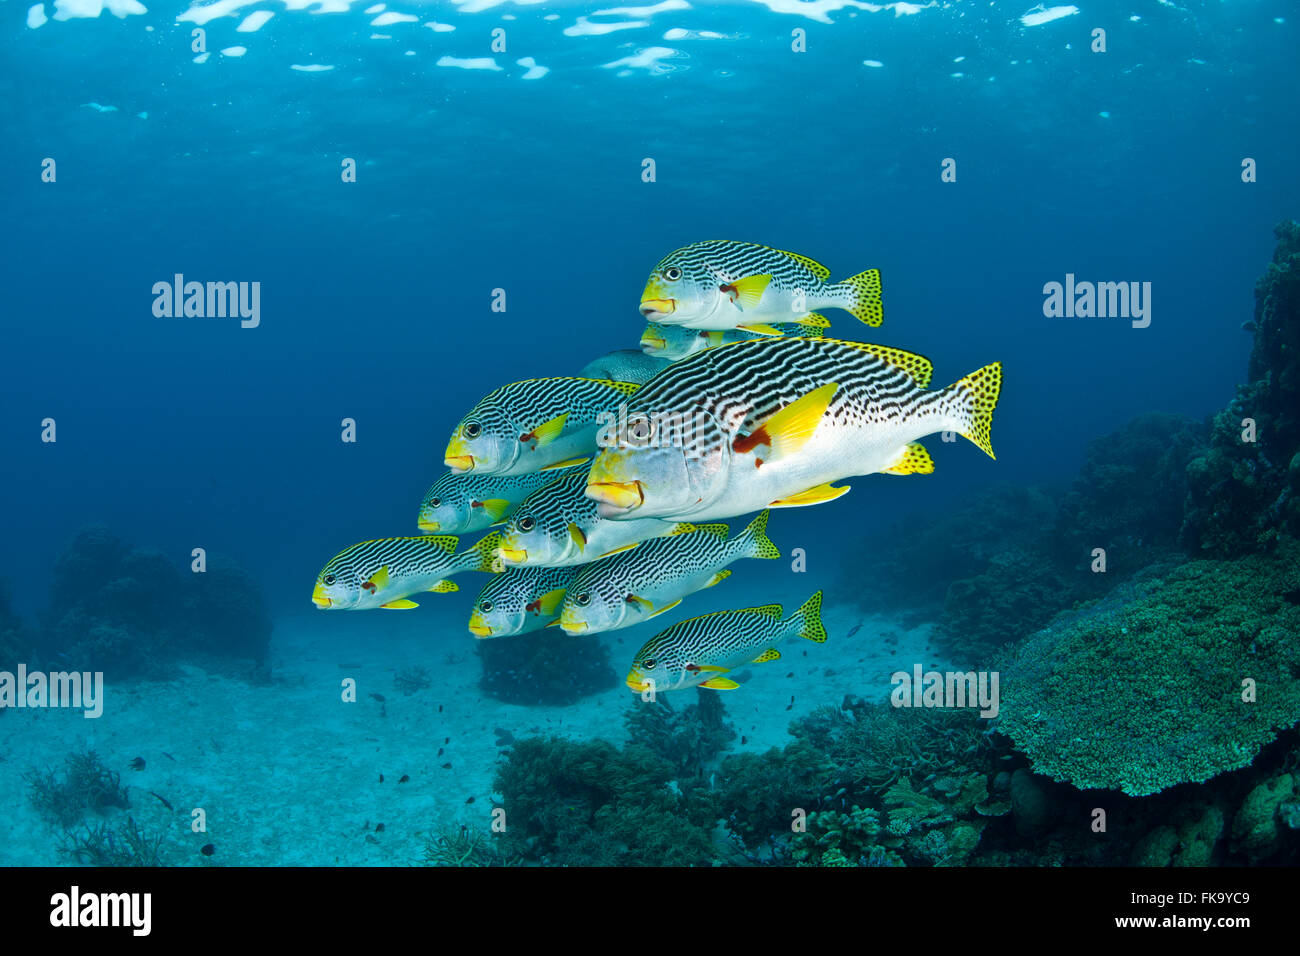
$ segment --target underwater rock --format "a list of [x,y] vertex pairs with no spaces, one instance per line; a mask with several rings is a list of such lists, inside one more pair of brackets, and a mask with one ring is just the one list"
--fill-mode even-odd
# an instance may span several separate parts
[[1001,710],[998,726],[1031,761],[1034,771],[1081,788],[1113,788],[1141,797],[1183,782],[1200,782],[1247,764],[1279,733],[1300,721],[1300,606],[1288,597],[1300,588],[1300,544],[1280,541],[1277,556],[1256,555],[1234,561],[1196,561],[1173,568],[1163,577],[1144,573],[1091,607],[1059,617],[1001,662]]
[[584,640],[566,635],[557,628],[548,628],[541,631],[516,635],[500,639],[475,641],[475,648],[483,667],[479,685],[485,694],[505,702],[528,705],[568,705],[617,685],[618,681],[605,644],[597,639]]
[[1286,221],[1275,228],[1278,243],[1272,261],[1256,286],[1255,330],[1247,383],[1238,387],[1236,397],[1212,419],[1209,447],[1189,464],[1187,474],[1189,488],[1181,537],[1187,550],[1209,556],[1232,557],[1273,548],[1279,534],[1300,535],[1300,472],[1293,464],[1300,449],[1300,224]]
[[1012,773],[1009,789],[1011,809],[1017,832],[1021,837],[1035,837],[1048,830],[1055,820],[1048,788],[1043,781],[1028,770],[1021,768]]
[[1244,853],[1254,862],[1272,855],[1277,849],[1282,830],[1279,818],[1279,809],[1294,793],[1294,779],[1290,773],[1282,773],[1272,779],[1262,782],[1249,792],[1233,819],[1231,839],[1234,850]]

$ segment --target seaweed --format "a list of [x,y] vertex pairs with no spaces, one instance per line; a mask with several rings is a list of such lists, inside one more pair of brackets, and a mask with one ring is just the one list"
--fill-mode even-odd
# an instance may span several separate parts
[[161,837],[149,834],[129,814],[125,821],[115,827],[106,822],[84,825],[81,830],[67,829],[64,834],[60,852],[79,863],[97,867],[157,867],[165,865],[160,854]]
[[434,867],[494,867],[519,865],[519,858],[505,854],[496,842],[480,832],[471,830],[463,824],[457,829],[444,831],[429,835],[426,839],[422,865]]

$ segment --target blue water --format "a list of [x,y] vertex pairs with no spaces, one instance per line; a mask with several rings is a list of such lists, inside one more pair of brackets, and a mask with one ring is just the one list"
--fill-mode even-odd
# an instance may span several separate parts
[[[1007,369],[991,461],[966,444],[936,445],[937,473],[923,478],[857,477],[853,494],[831,505],[775,514],[772,538],[809,549],[809,591],[857,556],[862,534],[907,511],[939,512],[963,493],[994,483],[1067,480],[1078,471],[1087,441],[1148,410],[1204,417],[1221,407],[1245,371],[1253,284],[1273,250],[1272,224],[1300,208],[1296,9],[1288,2],[1079,2],[1079,12],[1025,27],[1028,0],[868,9],[849,2],[669,3],[642,10],[579,4],[387,4],[418,21],[375,26],[364,2],[329,13],[259,0],[208,21],[203,6],[147,1],[148,12],[25,23],[27,4],[11,0],[0,18],[0,212],[4,232],[0,420],[6,514],[0,572],[19,614],[36,621],[46,612],[52,567],[80,527],[97,522],[186,563],[193,547],[236,557],[258,582],[281,633],[314,628],[323,642],[365,639],[377,625],[364,615],[321,615],[307,600],[314,576],[330,554],[362,538],[414,533],[418,499],[439,473],[448,430],[489,389],[525,377],[571,374],[603,351],[635,346],[642,327],[637,298],[650,269],[665,252],[701,238],[738,238],[799,252],[825,262],[836,278],[878,266],[885,281],[885,325],[870,332],[837,311],[832,332],[924,352],[942,385],[996,359]],[[235,319],[154,318],[151,286],[178,273],[189,279],[261,282],[261,326],[244,330]],[[1042,286],[1065,277],[1152,283],[1152,321],[1044,318]],[[382,625],[385,631],[464,650],[462,633],[432,633],[425,610]],[[498,70],[439,65],[441,57],[492,58]],[[262,9],[276,14],[256,32],[235,32],[245,15]],[[761,602],[743,586],[704,608]],[[189,46],[196,18],[206,31],[206,63]],[[339,441],[341,419],[356,419],[359,441]],[[44,418],[57,420],[57,444],[39,441]],[[1242,158],[1257,160],[1258,182],[1242,183]],[[956,159],[957,182],[941,182],[941,161]],[[57,182],[41,182],[43,158],[57,161]],[[357,182],[340,181],[343,159],[356,159]],[[1106,29],[1106,53],[1089,50],[1095,27]],[[507,290],[507,312],[490,310],[495,288]],[[633,26],[585,36],[581,24]],[[642,159],[655,160],[656,182],[642,182]],[[506,53],[490,49],[496,27],[505,29]],[[549,71],[527,80],[526,56]]]

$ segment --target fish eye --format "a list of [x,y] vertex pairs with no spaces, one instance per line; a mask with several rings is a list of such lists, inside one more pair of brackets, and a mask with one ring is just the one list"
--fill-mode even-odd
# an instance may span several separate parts
[[653,436],[654,429],[648,416],[638,415],[628,419],[627,428],[627,440],[631,443],[639,443],[644,444],[649,442]]
[[518,526],[521,531],[527,532],[532,531],[536,524],[535,519],[530,516],[526,516],[519,519]]
[[588,591],[578,595],[575,602],[580,606],[588,606],[591,601],[591,595]]
[[644,661],[643,666],[647,670],[653,669],[657,664],[657,660],[652,658]]
[[466,438],[472,439],[478,437],[482,432],[482,426],[477,422],[468,422],[463,427],[463,433]]
[[489,613],[493,610],[494,604],[489,600],[485,600],[479,603],[479,610],[483,613]]
[[430,507],[436,508],[441,506],[441,498],[435,497],[429,500]]
[[329,586],[333,585],[335,583],[336,579],[335,575],[331,574],[326,574],[322,580],[324,585]]
[[664,270],[663,274],[664,278],[670,281],[678,281],[682,276],[682,270],[677,267],[669,267]]

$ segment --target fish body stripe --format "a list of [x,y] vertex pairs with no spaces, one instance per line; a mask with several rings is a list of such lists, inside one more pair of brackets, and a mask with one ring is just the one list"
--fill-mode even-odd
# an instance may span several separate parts
[[381,567],[387,567],[391,577],[440,575],[468,568],[467,559],[478,560],[469,552],[454,554],[439,545],[439,539],[446,540],[446,536],[436,535],[379,539],[358,543],[337,554],[326,567],[327,572],[336,573],[351,571],[363,577]]

